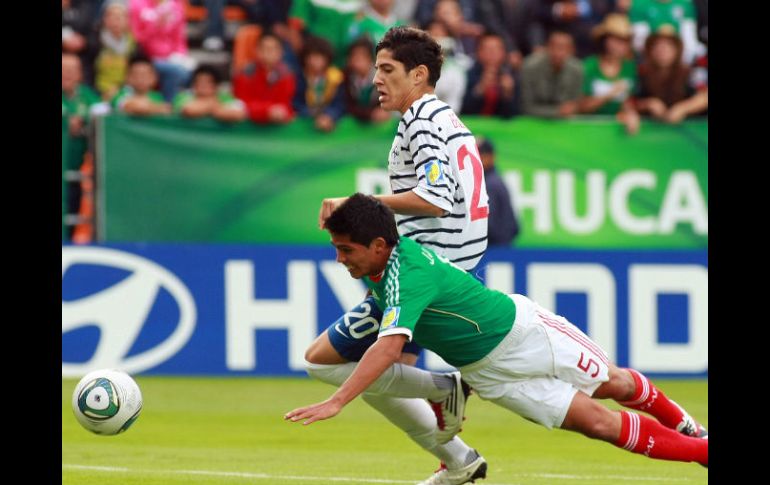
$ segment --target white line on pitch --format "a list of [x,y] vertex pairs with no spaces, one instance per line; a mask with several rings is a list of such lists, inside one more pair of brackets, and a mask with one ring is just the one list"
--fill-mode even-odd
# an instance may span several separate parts
[[[134,469],[122,467],[94,466],[86,465],[62,464],[62,468],[110,472],[154,474],[195,475],[258,479],[267,479],[297,481],[323,481],[367,483],[397,484],[401,483],[414,484],[414,480],[399,480],[368,478],[303,476],[287,475],[274,475],[262,473],[216,471],[198,470],[166,470]],[[591,480],[617,480],[650,482],[673,481],[691,481],[687,478],[655,477],[643,477],[616,475],[597,475],[593,476],[585,475],[556,474],[546,473],[521,473],[520,477],[541,478],[546,478],[562,480],[582,481]],[[486,485],[517,485],[519,484],[482,482]]]

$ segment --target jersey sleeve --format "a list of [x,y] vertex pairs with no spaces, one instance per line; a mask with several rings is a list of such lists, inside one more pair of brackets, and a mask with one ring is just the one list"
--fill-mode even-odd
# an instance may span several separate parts
[[435,296],[436,285],[429,284],[430,279],[421,268],[410,267],[408,273],[396,271],[388,273],[383,304],[384,308],[378,337],[399,334],[405,334],[411,342],[415,327],[422,313]]
[[404,133],[414,164],[418,182],[413,192],[424,200],[448,212],[452,211],[455,187],[455,182],[451,174],[452,173],[447,143],[439,130],[438,125],[428,120],[414,119]]

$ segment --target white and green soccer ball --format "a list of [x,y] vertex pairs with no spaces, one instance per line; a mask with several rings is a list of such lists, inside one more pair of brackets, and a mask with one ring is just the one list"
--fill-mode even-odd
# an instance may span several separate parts
[[143,402],[141,392],[136,382],[125,372],[113,369],[99,369],[86,374],[77,385],[72,395],[72,408],[78,422],[86,429],[96,434],[103,435],[113,435],[121,433],[130,427],[137,418],[142,408]]

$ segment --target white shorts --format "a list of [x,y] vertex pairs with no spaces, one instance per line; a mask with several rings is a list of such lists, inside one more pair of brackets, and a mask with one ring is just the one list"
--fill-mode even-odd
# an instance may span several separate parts
[[579,329],[564,318],[542,308],[536,303],[522,295],[510,295],[516,305],[516,314],[514,324],[508,335],[483,359],[459,368],[465,381],[469,383],[482,399],[491,401],[515,412],[525,418],[550,428],[560,427],[576,392],[581,391],[590,397],[602,383],[608,381],[609,361],[607,354]]

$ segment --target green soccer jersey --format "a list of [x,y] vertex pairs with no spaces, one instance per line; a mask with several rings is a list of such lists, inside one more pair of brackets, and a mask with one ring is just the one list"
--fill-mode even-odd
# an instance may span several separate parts
[[[195,100],[195,95],[189,90],[185,90],[178,93],[173,99],[172,106],[175,113],[179,113],[188,102]],[[219,91],[217,94],[217,99],[220,104],[226,107],[241,105],[243,102],[235,98],[230,94],[224,91]]]
[[98,94],[89,87],[85,85],[79,85],[71,98],[62,91],[62,116],[81,116],[86,122],[90,117],[90,107],[100,101]]
[[583,93],[588,96],[603,96],[611,90],[615,82],[622,81],[626,83],[626,89],[595,111],[594,114],[615,114],[619,112],[624,101],[635,91],[637,83],[636,64],[631,60],[623,60],[618,74],[611,78],[605,75],[601,70],[598,56],[589,56],[583,62],[584,70]]
[[376,282],[367,277],[363,278],[383,313],[380,329],[380,335],[404,334],[423,347],[433,351],[451,365],[458,367],[478,361],[496,347],[512,328],[516,313],[515,304],[508,295],[487,288],[470,274],[409,238],[401,237],[390,256],[382,278]]
[[[135,96],[135,90],[130,86],[123,86],[116,94],[111,101],[112,107],[116,110],[123,112],[123,105],[130,97]],[[153,104],[163,104],[165,100],[160,92],[156,91],[150,91],[146,95]]]

